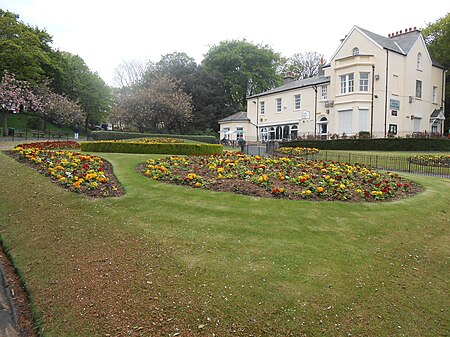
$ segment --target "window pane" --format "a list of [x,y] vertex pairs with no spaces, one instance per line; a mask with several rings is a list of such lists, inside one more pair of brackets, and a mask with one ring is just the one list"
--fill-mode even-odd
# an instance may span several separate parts
[[301,108],[301,98],[300,94],[294,96],[294,110],[295,108],[297,110]]
[[422,88],[422,81],[418,80],[416,80],[416,97],[421,98]]

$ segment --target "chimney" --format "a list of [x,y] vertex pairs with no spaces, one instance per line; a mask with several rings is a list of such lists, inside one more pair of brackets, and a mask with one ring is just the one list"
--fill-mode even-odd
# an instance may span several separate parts
[[324,76],[324,72],[323,67],[325,63],[322,57],[320,60],[320,62],[318,68],[318,76]]
[[287,84],[293,82],[295,79],[294,74],[292,72],[288,72],[283,79],[284,84]]

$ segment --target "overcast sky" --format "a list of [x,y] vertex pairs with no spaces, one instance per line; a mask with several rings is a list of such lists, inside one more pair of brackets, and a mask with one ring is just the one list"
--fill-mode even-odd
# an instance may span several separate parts
[[0,8],[20,15],[20,20],[27,24],[44,29],[53,37],[53,47],[82,57],[91,70],[97,72],[108,84],[112,84],[113,71],[122,61],[135,59],[157,61],[164,55],[176,51],[185,53],[200,63],[209,47],[225,40],[246,38],[249,42],[267,44],[275,51],[287,57],[300,52],[313,51],[324,54],[326,61],[330,58],[339,45],[341,39],[356,25],[381,35],[412,27],[423,27],[448,13],[450,9],[449,1],[442,0],[429,0],[424,2],[395,0],[361,1],[350,1],[324,0],[320,1],[282,0],[227,0],[223,1],[205,0],[160,0],[156,1],[134,0],[0,0]]

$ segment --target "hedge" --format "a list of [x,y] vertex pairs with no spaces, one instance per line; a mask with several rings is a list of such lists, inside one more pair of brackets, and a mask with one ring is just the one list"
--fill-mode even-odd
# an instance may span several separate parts
[[117,140],[139,138],[155,138],[155,137],[159,138],[163,137],[172,138],[183,139],[195,141],[212,144],[218,144],[219,142],[217,138],[213,136],[203,135],[189,135],[167,134],[158,134],[146,133],[130,132],[108,131],[94,131],[89,134],[89,139],[96,140]]
[[301,147],[318,148],[321,150],[366,150],[389,151],[450,151],[450,140],[446,139],[426,138],[379,138],[374,139],[347,139],[325,140],[297,140],[280,143],[280,146],[287,147]]
[[129,153],[144,154],[162,154],[185,155],[200,155],[222,153],[223,149],[223,146],[218,144],[204,144],[182,143],[156,143],[152,144],[140,143],[134,143],[107,141],[103,141],[99,142],[81,142],[81,150],[89,152]]

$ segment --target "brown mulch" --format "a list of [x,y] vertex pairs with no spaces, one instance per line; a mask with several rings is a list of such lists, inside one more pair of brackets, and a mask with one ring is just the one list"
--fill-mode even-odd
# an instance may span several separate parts
[[[110,197],[120,197],[125,193],[123,188],[120,183],[117,179],[114,174],[112,165],[107,161],[103,159],[103,163],[102,167],[104,172],[107,179],[106,183],[100,185],[100,187],[95,189],[90,190],[86,187],[78,189],[60,184],[57,180],[50,178],[53,182],[57,184],[61,187],[71,192],[79,193],[91,197],[99,198]],[[34,170],[42,174],[46,175],[46,170],[41,168],[40,164],[33,163],[29,161],[21,159],[18,154],[13,151],[4,151],[4,153],[13,158],[19,162],[25,164]]]
[[[333,202],[339,201],[352,202],[390,202],[412,196],[422,192],[423,188],[409,180],[404,179],[402,180],[410,185],[409,190],[399,190],[396,195],[382,200],[370,199],[365,199],[354,191],[350,191],[346,198],[338,199],[340,195],[328,195],[319,196],[312,194],[306,198],[301,196],[302,187],[296,185],[291,183],[287,180],[283,181],[277,181],[277,188],[284,188],[290,191],[289,195],[281,194],[275,194],[260,185],[244,179],[220,179],[200,188],[221,192],[226,192],[262,198],[294,200],[322,201]],[[207,181],[215,177],[207,168],[198,168],[194,171]],[[194,188],[194,186],[182,184],[179,180],[157,180],[165,183],[169,183]],[[146,164],[143,163],[137,166],[136,171],[140,174],[144,175]],[[172,171],[172,175],[184,175],[187,173],[180,169]]]

